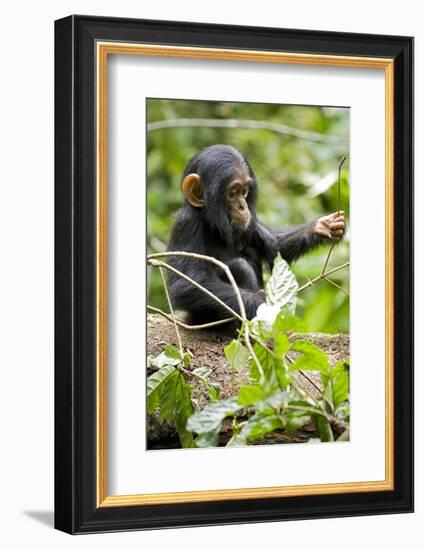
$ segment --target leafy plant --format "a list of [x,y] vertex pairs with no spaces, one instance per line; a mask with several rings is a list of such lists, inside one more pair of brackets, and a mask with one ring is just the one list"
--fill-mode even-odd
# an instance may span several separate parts
[[158,370],[147,379],[147,411],[151,414],[159,407],[159,416],[161,420],[174,422],[182,447],[193,447],[193,437],[191,432],[187,430],[186,426],[188,420],[194,411],[191,399],[191,386],[187,381],[184,374],[185,367],[190,360],[189,355],[185,354],[181,356],[180,351],[176,348],[168,345],[165,350],[152,362],[158,366]]
[[[232,418],[233,434],[227,446],[247,445],[276,430],[282,429],[289,434],[299,429],[306,423],[314,420],[320,441],[334,441],[338,433],[348,430],[349,412],[349,364],[340,362],[331,369],[328,356],[314,344],[306,339],[290,339],[290,333],[305,331],[305,324],[295,315],[298,284],[287,263],[279,255],[275,261],[272,274],[266,286],[266,302],[258,308],[257,316],[251,321],[244,320],[237,336],[223,351],[231,369],[236,373],[247,372],[250,383],[241,387],[237,395],[229,399],[219,400],[219,386],[209,382],[210,368],[204,367],[191,370],[190,354],[169,345],[151,363],[157,370],[147,380],[147,404],[149,414],[158,409],[160,418],[174,423],[183,447],[205,447],[218,445],[223,419]],[[309,394],[297,383],[295,373],[299,371],[314,371],[319,373],[323,388],[318,397]],[[197,378],[203,384],[207,385],[210,402],[203,410],[195,411],[191,391],[193,378]],[[241,413],[248,420],[239,421]],[[252,348],[250,341],[251,337],[255,341]]]

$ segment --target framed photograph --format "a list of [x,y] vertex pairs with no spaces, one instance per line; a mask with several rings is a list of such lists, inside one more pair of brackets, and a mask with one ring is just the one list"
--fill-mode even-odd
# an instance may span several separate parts
[[81,533],[407,512],[413,511],[413,38],[404,37],[77,16],[71,16],[55,22],[55,527],[71,534]]

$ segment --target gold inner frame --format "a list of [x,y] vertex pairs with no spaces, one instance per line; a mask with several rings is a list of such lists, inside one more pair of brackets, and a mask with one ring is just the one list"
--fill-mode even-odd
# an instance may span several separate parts
[[[394,105],[394,59],[380,58],[273,52],[245,50],[188,47],[98,41],[96,45],[97,63],[97,266],[97,475],[97,507],[112,507],[157,504],[185,503],[227,500],[349,493],[394,490],[394,381],[393,359],[394,347],[394,217],[394,139],[393,135]],[[385,73],[385,218],[386,222],[385,261],[386,270],[385,291],[385,354],[385,480],[371,481],[306,485],[249,488],[108,496],[107,489],[107,63],[109,55],[131,55],[277,63],[326,66],[384,69]]]

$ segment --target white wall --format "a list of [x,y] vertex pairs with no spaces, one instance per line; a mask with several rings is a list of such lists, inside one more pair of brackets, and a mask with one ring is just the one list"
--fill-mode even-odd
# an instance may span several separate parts
[[[369,548],[376,544],[387,549],[393,549],[422,538],[422,523],[424,519],[424,493],[422,467],[424,456],[422,429],[424,405],[417,403],[417,441],[416,513],[412,515],[355,518],[135,533],[72,537],[52,530],[53,420],[53,20],[72,13],[240,24],[360,32],[414,35],[416,39],[416,121],[417,181],[416,204],[423,204],[423,165],[421,152],[424,147],[423,114],[424,80],[424,30],[418,0],[374,2],[360,0],[344,3],[332,0],[285,2],[266,0],[251,6],[245,1],[158,0],[154,2],[133,2],[129,0],[53,1],[24,2],[17,0],[2,7],[0,113],[1,144],[0,183],[2,194],[0,202],[0,246],[2,266],[0,273],[0,366],[3,379],[0,384],[0,542],[4,548],[17,548],[33,545],[40,548],[132,548],[151,545],[155,550],[172,546],[207,549],[234,544],[247,549],[268,543],[291,548],[316,548],[341,547],[345,550],[355,549],[360,545]],[[417,216],[417,281],[423,281],[422,240],[424,236],[424,216]],[[424,387],[423,352],[417,348],[416,388]],[[424,329],[421,308],[417,308],[417,335],[421,336]],[[417,304],[423,305],[423,290],[417,285],[416,294]]]

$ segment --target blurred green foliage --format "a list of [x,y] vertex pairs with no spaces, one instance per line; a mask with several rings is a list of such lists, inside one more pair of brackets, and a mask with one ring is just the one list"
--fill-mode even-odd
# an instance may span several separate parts
[[[166,249],[175,214],[182,204],[181,177],[187,163],[201,148],[218,143],[232,144],[245,155],[256,174],[259,185],[258,216],[271,227],[292,226],[338,210],[337,171],[341,156],[348,156],[349,122],[349,108],[200,101],[149,99],[147,106],[148,123],[186,118],[255,120],[286,125],[292,128],[340,138],[333,144],[281,134],[267,129],[191,127],[172,127],[147,131],[147,156],[148,252],[158,252]],[[349,331],[349,296],[326,281],[321,281],[299,295],[297,314],[304,318],[310,330],[334,333]],[[300,259],[292,266],[300,285],[319,275],[328,252],[328,247],[324,247]],[[149,268],[148,304],[168,310],[160,276],[157,270]],[[349,230],[345,238],[333,251],[328,268],[342,264],[349,259]],[[343,167],[341,182],[341,208],[349,216],[348,160]],[[333,281],[347,290],[349,286],[349,271],[346,267],[331,276]]]

